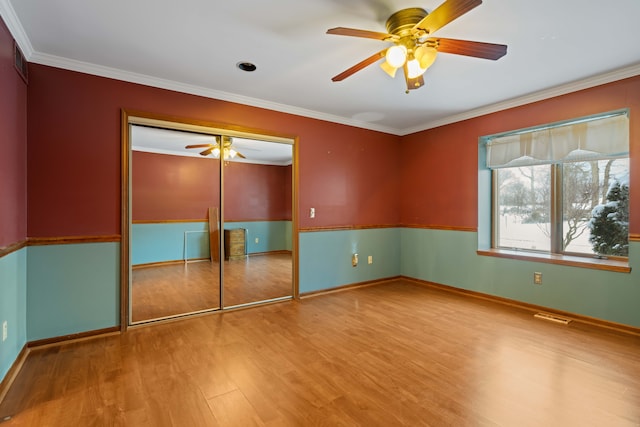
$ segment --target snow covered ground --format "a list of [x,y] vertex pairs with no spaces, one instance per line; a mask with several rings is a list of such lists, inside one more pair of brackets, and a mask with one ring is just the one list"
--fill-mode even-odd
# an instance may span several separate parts
[[[550,251],[550,244],[548,234],[550,227],[550,223],[531,224],[522,222],[523,216],[510,214],[500,215],[500,241],[499,246],[504,247],[513,247],[522,249],[526,249],[546,251]],[[589,231],[587,228],[581,235],[572,241],[566,251],[590,254],[593,254],[592,246],[589,242]],[[565,221],[564,227],[568,226]],[[587,223],[585,222],[585,228]]]

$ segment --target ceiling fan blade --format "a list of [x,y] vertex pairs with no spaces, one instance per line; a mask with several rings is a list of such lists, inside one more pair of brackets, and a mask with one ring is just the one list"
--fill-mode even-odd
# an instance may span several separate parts
[[447,0],[430,13],[413,27],[413,31],[420,30],[425,30],[429,35],[481,4],[483,0]]
[[357,37],[375,39],[385,41],[394,41],[398,39],[398,37],[391,34],[372,31],[340,27],[338,27],[327,30],[327,34],[339,35]]
[[236,152],[236,156],[243,159],[247,159],[246,158],[242,153],[238,152]]
[[213,150],[214,150],[215,146],[212,146],[207,149],[199,153],[200,155],[205,156],[209,155]]
[[193,145],[189,145],[185,146],[186,149],[199,148],[204,148],[212,146],[212,144],[197,144]]
[[499,59],[507,53],[507,45],[488,43],[482,42],[461,40],[444,38],[431,38],[427,40],[428,43],[432,41],[436,43],[435,47],[440,52],[469,56],[486,59],[495,60]]
[[367,58],[332,78],[332,81],[336,82],[341,81],[355,73],[374,63],[380,59],[384,57],[387,49],[383,49]]

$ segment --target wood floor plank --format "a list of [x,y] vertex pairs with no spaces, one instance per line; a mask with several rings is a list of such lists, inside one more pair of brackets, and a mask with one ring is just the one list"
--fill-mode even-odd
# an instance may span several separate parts
[[129,330],[124,334],[32,350],[0,408],[0,418],[11,416],[1,427],[19,425],[57,426],[94,425],[127,426],[402,426],[640,426],[640,337],[580,324],[559,325],[534,318],[530,312],[400,280],[378,285],[239,311],[215,314]]
[[235,390],[215,397],[208,400],[208,403],[217,421],[219,426],[264,426],[264,424],[260,419],[252,406],[240,390]]

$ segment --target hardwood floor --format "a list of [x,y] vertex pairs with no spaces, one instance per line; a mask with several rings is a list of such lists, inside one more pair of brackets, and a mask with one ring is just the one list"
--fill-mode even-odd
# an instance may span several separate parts
[[[211,309],[220,308],[219,283],[219,263],[204,261],[139,268],[132,269],[132,321],[137,322]],[[292,271],[291,254],[281,253],[274,253],[247,257],[246,259],[224,261],[223,265],[225,276],[224,303],[225,307],[292,295]]]
[[124,334],[33,350],[0,408],[0,417],[11,416],[4,426],[328,426],[640,426],[640,338],[572,322],[568,327],[538,319],[527,311],[399,280],[372,286],[244,310],[209,315],[133,329]]
[[293,273],[291,253],[276,253],[266,255],[250,256],[243,260],[224,261],[224,307],[293,295],[292,281]]

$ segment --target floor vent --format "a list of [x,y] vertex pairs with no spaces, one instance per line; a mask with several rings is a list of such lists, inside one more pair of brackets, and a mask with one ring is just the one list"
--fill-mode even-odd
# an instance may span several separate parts
[[568,325],[571,321],[572,320],[565,318],[555,315],[547,313],[535,313],[534,317],[553,322]]

